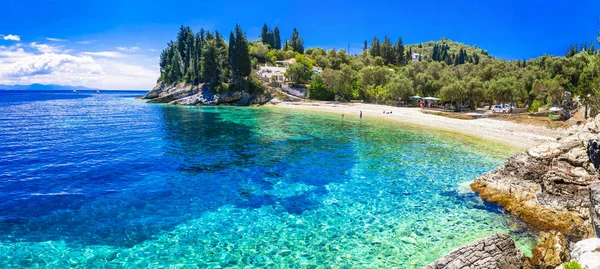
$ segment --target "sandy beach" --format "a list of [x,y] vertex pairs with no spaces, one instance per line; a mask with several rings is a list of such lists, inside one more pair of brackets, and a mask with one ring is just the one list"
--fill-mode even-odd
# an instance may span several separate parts
[[[551,129],[543,127],[485,118],[481,119],[467,120],[451,118],[441,116],[422,113],[420,108],[394,107],[382,105],[364,104],[340,104],[320,102],[282,102],[273,106],[277,107],[338,113],[350,117],[358,117],[362,110],[364,118],[373,117],[417,125],[474,136],[486,140],[494,141],[509,145],[516,148],[525,149],[535,146],[546,141],[552,141],[564,134],[565,129]],[[391,114],[384,114],[383,111],[391,111]]]

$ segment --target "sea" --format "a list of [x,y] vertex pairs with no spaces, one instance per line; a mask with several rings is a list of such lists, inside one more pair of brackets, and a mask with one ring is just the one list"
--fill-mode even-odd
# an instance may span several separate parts
[[467,187],[473,179],[501,164],[509,155],[494,154],[473,143],[473,139],[440,134],[435,131],[353,115],[311,112],[273,107],[176,106],[149,103],[135,98],[145,93],[122,91],[0,91],[0,268],[418,268],[432,262],[460,246],[495,233],[509,233],[528,255],[536,240],[527,227],[510,216],[500,207],[483,201]]

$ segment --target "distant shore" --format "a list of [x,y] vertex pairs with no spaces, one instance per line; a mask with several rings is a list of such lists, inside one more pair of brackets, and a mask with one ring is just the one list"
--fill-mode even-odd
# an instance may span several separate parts
[[[544,142],[551,141],[556,141],[556,138],[564,135],[564,130],[558,129],[551,129],[543,127],[491,119],[481,119],[467,120],[451,118],[423,113],[419,108],[396,107],[368,104],[321,102],[282,102],[271,106],[275,107],[326,112],[343,114],[347,117],[359,117],[361,110],[364,118],[374,117],[388,120],[416,125],[478,137],[484,140],[498,142],[519,149],[524,150]],[[390,111],[392,114],[385,114],[384,111]]]

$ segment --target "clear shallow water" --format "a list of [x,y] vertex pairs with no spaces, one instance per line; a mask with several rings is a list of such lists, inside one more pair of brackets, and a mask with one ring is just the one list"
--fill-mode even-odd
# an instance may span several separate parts
[[253,267],[291,268],[350,267],[412,268],[425,265],[461,245],[496,232],[512,233],[523,248],[530,248],[533,242],[521,225],[513,222],[497,207],[484,203],[468,190],[467,182],[499,165],[503,161],[456,142],[445,141],[417,130],[397,125],[384,125],[329,115],[265,108],[206,107],[180,107],[148,104],[132,98],[140,93],[32,92],[0,91],[0,258],[0,267],[82,267],[132,268],[173,266],[186,268]]

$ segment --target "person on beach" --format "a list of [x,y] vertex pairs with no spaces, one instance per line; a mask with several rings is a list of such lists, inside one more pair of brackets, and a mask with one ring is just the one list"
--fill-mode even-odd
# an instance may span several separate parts
[[360,119],[362,119],[362,111],[360,111]]

